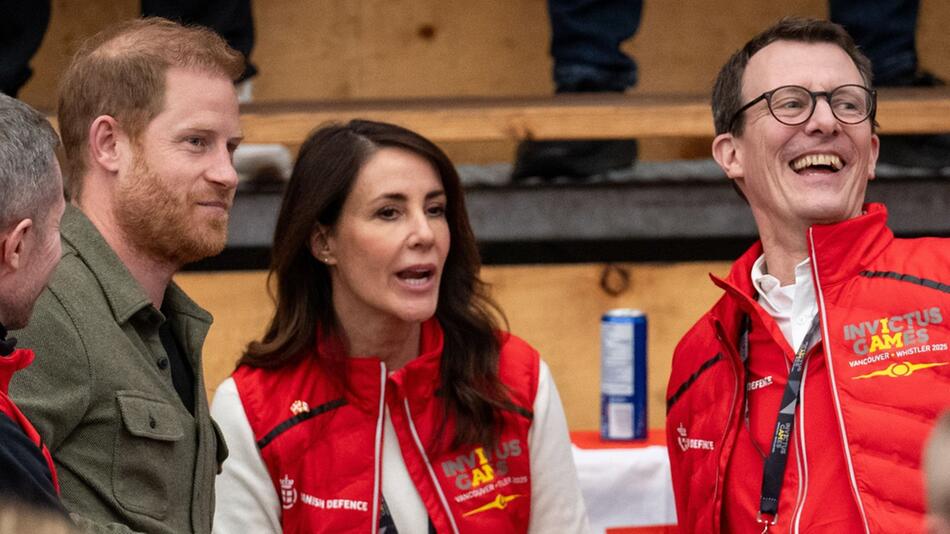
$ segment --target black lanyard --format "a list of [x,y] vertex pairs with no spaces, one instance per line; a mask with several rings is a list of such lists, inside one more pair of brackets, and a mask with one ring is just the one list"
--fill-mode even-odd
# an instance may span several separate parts
[[[816,313],[792,363],[777,418],[770,452],[765,459],[763,474],[760,507],[756,520],[765,526],[763,533],[767,532],[769,527],[777,522],[777,509],[788,457],[788,448],[794,425],[795,413],[798,401],[806,354],[819,328],[819,317]],[[748,333],[749,323],[747,319],[740,341],[740,356],[744,364],[748,365],[749,349]]]

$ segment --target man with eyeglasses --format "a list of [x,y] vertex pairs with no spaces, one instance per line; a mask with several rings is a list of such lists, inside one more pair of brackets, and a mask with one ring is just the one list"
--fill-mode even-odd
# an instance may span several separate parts
[[896,239],[886,225],[885,206],[863,203],[867,184],[874,176],[879,144],[875,129],[875,94],[870,85],[870,64],[841,26],[825,21],[785,19],[749,41],[719,72],[712,98],[716,133],[712,148],[714,157],[751,208],[761,240],[736,261],[726,279],[712,278],[725,294],[680,341],[674,355],[667,397],[667,431],[678,518],[683,532],[916,532],[923,527],[924,504],[920,470],[920,449],[937,414],[950,403],[950,239]]

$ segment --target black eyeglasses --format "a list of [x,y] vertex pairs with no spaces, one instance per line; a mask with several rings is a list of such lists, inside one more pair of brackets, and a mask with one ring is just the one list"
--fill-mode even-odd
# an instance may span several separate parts
[[764,93],[741,107],[733,116],[728,129],[732,131],[736,121],[743,112],[762,100],[766,101],[771,115],[782,124],[796,126],[804,123],[810,119],[816,107],[818,96],[825,97],[835,118],[845,124],[856,124],[874,116],[876,105],[876,92],[858,84],[841,85],[831,91],[813,92],[804,87],[794,85],[782,86]]

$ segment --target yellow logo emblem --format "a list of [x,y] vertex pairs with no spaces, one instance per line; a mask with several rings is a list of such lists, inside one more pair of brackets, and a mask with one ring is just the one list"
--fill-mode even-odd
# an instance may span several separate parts
[[889,377],[896,378],[908,376],[912,374],[916,371],[933,367],[948,365],[950,362],[930,363],[917,364],[910,362],[896,362],[889,365],[886,369],[878,370],[862,375],[853,377],[854,380],[861,379],[866,379],[878,377]]
[[482,506],[467,512],[463,514],[463,517],[467,517],[473,515],[493,509],[504,510],[510,502],[520,497],[520,494],[516,494],[508,496],[506,495],[498,494],[494,500]]

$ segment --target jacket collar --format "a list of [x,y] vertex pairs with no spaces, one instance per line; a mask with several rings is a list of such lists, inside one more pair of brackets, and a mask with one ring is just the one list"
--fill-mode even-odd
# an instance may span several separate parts
[[[872,203],[863,205],[863,215],[837,223],[825,225],[813,225],[809,230],[810,257],[823,287],[852,278],[878,257],[894,238],[893,233],[886,227],[887,211],[883,204]],[[716,305],[714,317],[729,338],[735,340],[741,327],[741,321],[744,314],[754,315],[767,313],[755,301],[755,291],[750,275],[753,264],[763,252],[761,241],[758,241],[736,261],[725,279],[710,275],[714,283],[727,293]],[[776,326],[773,337],[784,339]],[[771,325],[771,321],[763,320],[764,324]]]
[[61,233],[63,240],[89,269],[101,288],[116,321],[120,324],[124,324],[141,309],[152,305],[144,291],[95,226],[80,209],[72,205],[67,205],[61,224]]
[[0,357],[0,393],[5,394],[8,392],[9,383],[14,373],[23,369],[31,365],[35,357],[33,351],[28,349],[17,349],[7,356]]
[[432,317],[421,324],[419,355],[402,368],[384,377],[382,361],[375,357],[348,357],[340,337],[327,334],[323,327],[318,330],[317,352],[320,361],[329,363],[332,369],[333,362],[340,362],[345,369],[348,389],[345,395],[349,402],[369,411],[377,410],[381,383],[384,378],[407,396],[420,397],[432,397],[440,384],[439,379],[440,365],[444,339],[441,326],[436,318]]
[[714,317],[728,338],[733,341],[737,339],[742,325],[742,317],[747,314],[755,315],[760,312],[765,313],[755,300],[755,291],[750,274],[754,263],[761,256],[763,251],[761,242],[757,241],[738,259],[734,262],[725,280],[710,273],[710,277],[715,284],[725,291],[725,295],[719,301],[715,307]]
[[440,385],[440,370],[441,358],[444,345],[444,333],[438,321],[433,317],[422,324],[422,330],[420,336],[420,354],[405,366],[390,375],[391,381],[396,384],[397,388],[403,390],[406,395],[418,398],[433,396]]
[[809,230],[809,247],[813,265],[823,286],[832,285],[853,278],[875,261],[894,239],[894,235],[887,226],[887,211],[884,205],[875,203],[864,205],[862,215],[842,222],[826,225],[814,225]]
[[[62,220],[61,233],[64,242],[87,267],[99,284],[117,323],[124,324],[143,309],[151,307],[152,303],[142,288],[96,227],[80,209],[68,203]],[[209,325],[213,318],[188,297],[175,283],[171,282],[166,290],[164,304],[165,308],[175,313],[189,316]]]

